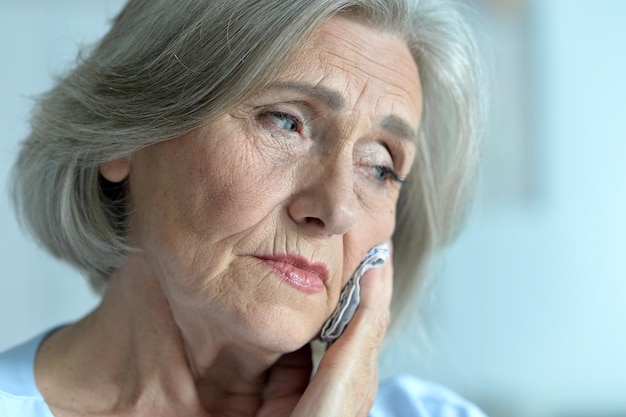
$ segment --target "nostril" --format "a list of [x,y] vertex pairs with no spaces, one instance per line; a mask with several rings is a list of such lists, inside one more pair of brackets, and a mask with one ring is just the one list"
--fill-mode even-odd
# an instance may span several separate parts
[[310,225],[322,227],[324,227],[324,222],[320,219],[316,217],[306,217],[305,220],[306,223]]

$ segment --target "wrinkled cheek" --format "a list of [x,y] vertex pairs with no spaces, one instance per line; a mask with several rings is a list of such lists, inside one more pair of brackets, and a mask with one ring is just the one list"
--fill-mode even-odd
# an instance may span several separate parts
[[232,171],[228,172],[221,168],[218,172],[214,173],[210,181],[206,181],[203,191],[204,197],[187,220],[195,232],[204,234],[207,238],[211,236],[223,237],[245,231],[253,227],[263,220],[274,208],[277,203],[277,194],[281,187],[270,182],[267,176],[259,172],[241,172]]

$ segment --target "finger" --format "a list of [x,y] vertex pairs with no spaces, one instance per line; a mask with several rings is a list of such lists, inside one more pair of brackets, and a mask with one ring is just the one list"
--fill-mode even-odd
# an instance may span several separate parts
[[336,345],[340,346],[346,343],[358,344],[365,355],[369,351],[367,346],[377,355],[382,344],[390,319],[390,307],[393,284],[393,267],[390,261],[381,267],[371,269],[364,274],[360,282],[360,304],[351,323],[347,327],[345,333],[331,346],[330,351]]
[[393,284],[393,266],[390,260],[378,268],[371,269],[364,274],[360,282],[361,290],[360,295],[361,301],[359,307],[360,310],[370,310],[373,312],[380,312],[384,313],[389,311],[392,296]]
[[357,415],[360,417],[367,417],[374,403],[378,388],[378,355],[373,355],[373,363],[371,364],[372,370],[370,377],[370,381],[365,400],[362,406]]
[[370,385],[361,410],[358,417],[366,417],[374,403],[378,388],[378,357],[389,323],[390,312],[389,312],[392,295],[393,283],[393,268],[391,262],[387,262],[381,269],[379,274],[368,274],[364,275],[361,281],[361,305],[360,303],[361,314],[370,316],[370,334],[369,338],[371,345],[370,368]]
[[392,283],[392,269],[390,261],[381,268],[375,268],[368,271],[361,280],[361,303],[353,319],[342,336],[330,347],[322,359],[316,373],[295,410],[294,415],[319,416],[335,415],[350,416],[365,416],[373,403],[376,394],[378,379],[378,355],[389,320],[389,307]]

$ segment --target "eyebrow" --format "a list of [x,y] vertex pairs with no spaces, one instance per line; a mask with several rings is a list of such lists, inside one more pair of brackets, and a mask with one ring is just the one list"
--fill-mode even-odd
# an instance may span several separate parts
[[[298,82],[282,82],[272,85],[271,89],[290,90],[311,96],[320,101],[334,111],[341,111],[345,106],[345,98],[338,92],[322,86]],[[396,115],[388,115],[380,123],[381,128],[391,134],[400,138],[411,142],[415,141],[417,136],[416,132],[407,121]]]
[[309,84],[296,82],[283,82],[272,85],[272,88],[276,88],[282,90],[292,90],[314,97],[330,108],[335,111],[341,110],[345,105],[345,100],[343,96],[337,92],[322,86],[314,86]]
[[386,131],[393,135],[409,141],[415,141],[417,137],[417,133],[410,125],[410,124],[403,119],[395,115],[388,115],[382,120],[381,124],[381,128]]

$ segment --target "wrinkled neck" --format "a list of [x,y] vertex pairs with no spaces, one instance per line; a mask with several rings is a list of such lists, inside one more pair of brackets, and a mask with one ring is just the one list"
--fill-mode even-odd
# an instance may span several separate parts
[[243,408],[236,414],[247,415],[245,407],[255,410],[261,402],[267,369],[279,358],[279,354],[259,350],[226,336],[228,331],[217,326],[209,326],[210,334],[188,336],[181,330],[172,314],[168,300],[150,269],[141,262],[131,259],[128,264],[113,277],[99,307],[80,321],[57,332],[44,342],[38,354],[36,365],[37,384],[51,408],[92,414],[140,411],[141,415],[146,415],[146,407],[152,409],[151,415],[195,415],[202,416],[209,409],[219,414],[218,409],[232,407]]

